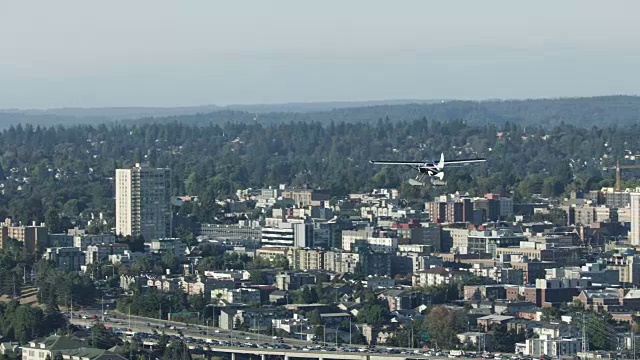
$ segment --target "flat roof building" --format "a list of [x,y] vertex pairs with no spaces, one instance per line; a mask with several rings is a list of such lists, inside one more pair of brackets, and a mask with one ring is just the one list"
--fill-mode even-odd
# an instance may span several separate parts
[[116,169],[115,190],[116,200],[116,234],[127,236],[141,236],[147,241],[171,237],[172,233],[171,198],[170,169],[166,168],[151,168],[137,164],[132,169]]

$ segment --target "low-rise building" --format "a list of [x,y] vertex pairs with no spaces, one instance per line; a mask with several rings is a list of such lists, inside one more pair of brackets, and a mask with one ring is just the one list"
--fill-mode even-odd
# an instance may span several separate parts
[[582,343],[580,338],[575,337],[570,327],[560,324],[556,325],[535,327],[532,332],[539,336],[530,338],[525,341],[525,345],[522,350],[524,355],[534,357],[538,357],[547,356],[553,358],[561,358],[565,356],[575,356],[581,349]]
[[5,241],[10,238],[18,241],[24,244],[24,247],[27,253],[33,255],[41,255],[49,244],[48,239],[48,229],[44,223],[37,225],[34,221],[31,226],[25,226],[21,224],[14,224],[11,219],[7,218],[0,228],[0,237],[1,235],[0,247],[4,246]]
[[258,289],[246,288],[240,288],[238,289],[217,289],[211,290],[211,299],[216,300],[224,300],[232,304],[243,304],[260,303],[261,301],[260,291]]
[[486,332],[490,330],[494,326],[506,325],[507,322],[516,318],[513,316],[509,316],[493,314],[488,316],[479,317],[477,320],[477,325]]
[[83,230],[77,229],[73,229],[68,232],[72,236],[73,242],[73,246],[82,250],[86,250],[88,246],[92,245],[105,244],[116,244],[116,239],[115,235],[111,234],[88,234]]
[[393,287],[395,285],[395,281],[393,278],[387,277],[382,277],[368,276],[363,282],[364,285],[368,288],[373,289]]
[[492,339],[487,333],[481,332],[465,332],[456,335],[460,343],[468,347],[476,348],[477,346],[478,351],[493,351],[493,344]]
[[618,270],[619,274],[619,282],[623,284],[633,285],[637,286],[640,285],[640,256],[623,254],[618,254],[607,259],[607,268]]
[[119,244],[110,244],[88,245],[86,251],[85,264],[95,264],[109,261],[109,256],[114,255],[124,255],[125,251],[128,251],[129,246],[125,244]]
[[157,239],[150,242],[146,242],[145,245],[149,247],[149,251],[154,254],[160,255],[160,256],[166,253],[169,253],[181,258],[185,256],[186,248],[186,244],[181,240],[177,238],[160,238],[162,239]]
[[316,277],[312,274],[296,272],[283,272],[275,275],[275,279],[276,287],[280,290],[290,291],[291,290],[296,290],[300,288],[305,285],[312,285],[316,283]]
[[85,253],[79,249],[74,247],[57,247],[53,248],[47,248],[43,258],[54,263],[56,268],[63,271],[79,271],[85,263]]
[[461,281],[466,278],[470,277],[469,273],[440,267],[441,268],[432,268],[417,272],[412,275],[412,285],[416,287],[429,287],[452,284],[456,281]]

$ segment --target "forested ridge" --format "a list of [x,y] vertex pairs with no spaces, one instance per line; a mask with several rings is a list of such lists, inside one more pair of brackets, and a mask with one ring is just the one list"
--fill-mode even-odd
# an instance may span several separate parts
[[[627,153],[639,153],[640,126],[636,124],[623,127],[585,128],[565,124],[550,128],[510,124],[500,125],[473,125],[461,120],[442,122],[423,119],[411,121],[379,120],[373,123],[313,123],[297,122],[269,125],[250,123],[202,124],[198,126],[175,122],[161,124],[77,126],[40,128],[29,125],[12,127],[0,133],[0,173],[2,194],[0,198],[0,216],[10,215],[21,221],[42,221],[48,211],[71,217],[102,212],[109,218],[113,215],[113,179],[116,168],[129,167],[138,162],[146,162],[153,166],[171,168],[173,193],[199,195],[201,203],[214,208],[214,199],[232,195],[240,188],[269,186],[283,183],[329,189],[335,197],[351,192],[370,190],[374,187],[399,186],[414,174],[409,168],[374,166],[367,161],[374,159],[426,160],[436,158],[442,151],[446,158],[487,157],[488,163],[477,166],[445,169],[448,186],[438,189],[401,187],[405,196],[424,199],[444,191],[467,191],[477,196],[489,191],[512,195],[519,199],[526,199],[532,194],[559,195],[571,189],[592,189],[612,183],[614,173],[602,171],[602,165],[610,165]],[[199,217],[209,222],[208,212]]]
[[0,130],[21,123],[28,123],[41,126],[91,124],[117,121],[123,124],[135,124],[155,122],[165,123],[177,121],[192,125],[223,124],[227,122],[251,123],[257,121],[262,124],[277,124],[302,121],[311,123],[318,122],[324,124],[346,122],[371,123],[388,118],[392,121],[410,121],[424,118],[440,121],[448,121],[452,119],[464,119],[471,124],[492,124],[503,125],[508,122],[524,126],[553,126],[563,123],[582,127],[638,124],[640,120],[640,96],[601,96],[599,97],[517,100],[467,101],[461,100],[435,101],[406,100],[370,102],[276,104],[270,105],[239,105],[220,107],[213,105],[194,107],[172,108],[113,108],[79,109],[25,110],[0,110]]

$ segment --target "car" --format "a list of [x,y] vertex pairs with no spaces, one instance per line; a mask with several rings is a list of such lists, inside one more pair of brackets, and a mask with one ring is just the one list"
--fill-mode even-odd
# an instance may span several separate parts
[[216,333],[220,333],[220,330],[217,329],[213,332]]
[[251,340],[251,338],[247,336],[247,337],[244,338],[247,340]]

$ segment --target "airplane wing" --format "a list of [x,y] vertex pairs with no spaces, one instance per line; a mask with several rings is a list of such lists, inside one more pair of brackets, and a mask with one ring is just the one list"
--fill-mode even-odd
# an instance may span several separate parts
[[397,161],[377,160],[371,160],[370,162],[371,164],[388,165],[408,165],[410,166],[423,165],[427,162],[421,161]]
[[447,160],[444,162],[446,166],[447,165],[460,166],[467,164],[475,163],[486,162],[486,159],[480,158],[477,158],[473,159],[465,159]]

